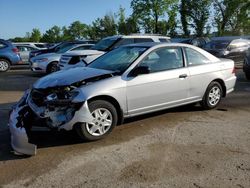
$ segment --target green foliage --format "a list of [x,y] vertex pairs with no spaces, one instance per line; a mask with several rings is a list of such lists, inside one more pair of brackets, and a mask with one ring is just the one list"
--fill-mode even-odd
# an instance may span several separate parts
[[[159,26],[159,19],[165,16],[165,15],[170,9],[171,5],[175,4],[177,0],[132,0],[131,3],[131,8],[133,9],[133,13],[136,18],[137,18],[139,23],[145,31],[147,33],[160,33]],[[160,24],[162,28],[162,23],[160,23]]]
[[213,3],[214,8],[216,13],[215,14],[215,18],[214,22],[216,27],[217,27],[219,37],[220,36],[229,34],[238,34],[236,35],[245,34],[249,34],[250,32],[250,25],[249,27],[250,21],[250,2],[245,0],[239,0],[235,1],[231,0],[214,0]]
[[31,33],[30,39],[29,40],[33,42],[39,42],[42,36],[40,30],[36,28],[34,28]]
[[61,41],[62,37],[61,28],[58,26],[53,26],[52,28],[46,31],[41,40],[43,42],[56,43]]
[[98,18],[93,22],[92,23],[92,27],[89,27],[89,31],[88,34],[91,39],[97,40],[105,37],[110,36],[117,34],[117,26],[115,22],[114,14],[112,13],[108,13],[102,18]]

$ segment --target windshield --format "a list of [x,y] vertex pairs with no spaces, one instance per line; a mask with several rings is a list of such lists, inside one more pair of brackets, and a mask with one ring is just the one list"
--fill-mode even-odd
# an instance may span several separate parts
[[122,73],[139,57],[143,52],[147,50],[147,48],[145,47],[132,47],[126,46],[128,47],[121,47],[111,51],[107,53],[95,60],[90,64],[89,63],[88,67],[92,68],[109,70],[114,71],[121,73]]
[[231,41],[210,41],[212,42],[208,42],[205,46],[204,48],[207,49],[226,49],[230,42]]
[[72,43],[66,43],[61,45],[60,45],[56,47],[55,52],[56,53],[65,53],[66,52],[74,46],[76,45]]
[[116,40],[117,42],[119,38],[106,38],[108,39],[103,39],[93,46],[91,49],[95,50],[106,51],[112,46],[116,43]]

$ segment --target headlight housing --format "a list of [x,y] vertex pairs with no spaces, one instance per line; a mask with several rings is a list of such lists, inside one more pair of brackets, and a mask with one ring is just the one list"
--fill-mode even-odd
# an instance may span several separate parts
[[39,59],[35,59],[34,62],[39,63],[48,61],[48,58],[43,58]]

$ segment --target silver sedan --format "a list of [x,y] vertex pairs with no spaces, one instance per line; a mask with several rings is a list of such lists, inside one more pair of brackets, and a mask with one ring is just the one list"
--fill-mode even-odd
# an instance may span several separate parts
[[65,71],[60,71],[47,76],[40,79],[34,84],[32,89],[26,91],[23,97],[13,109],[10,115],[9,125],[12,136],[11,141],[12,146],[16,152],[23,154],[34,155],[36,152],[36,146],[30,137],[32,134],[32,127],[37,126],[44,126],[55,129],[71,130],[75,128],[80,137],[86,140],[97,140],[103,138],[108,135],[117,124],[121,124],[125,118],[183,105],[200,102],[204,109],[212,109],[217,107],[222,98],[234,90],[236,79],[233,60],[224,59],[220,59],[197,47],[185,44],[173,44],[146,43],[144,44],[135,44],[118,48],[100,57],[85,67],[75,68]]

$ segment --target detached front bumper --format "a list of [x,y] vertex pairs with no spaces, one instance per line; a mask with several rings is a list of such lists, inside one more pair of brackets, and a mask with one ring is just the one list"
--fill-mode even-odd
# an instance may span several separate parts
[[[34,107],[32,110],[32,106],[29,105],[30,101],[29,97],[30,93],[31,92],[27,91],[26,92],[22,98],[13,108],[10,114],[9,121],[9,127],[11,135],[11,145],[15,152],[17,154],[22,155],[20,154],[27,155],[36,155],[37,151],[36,152],[37,148],[36,144],[30,143],[31,139],[30,137],[31,133],[31,128],[37,126],[35,122],[34,124],[32,120],[33,117],[37,112],[34,111]],[[71,119],[63,124],[57,127],[59,131],[60,130],[62,129],[67,130],[72,130],[75,124],[80,122],[81,123],[91,123],[93,119],[93,117],[90,112],[88,106],[87,101],[85,101],[79,109],[75,111],[74,115],[72,115]]]
[[17,154],[35,155],[36,155],[37,146],[34,144],[29,143],[29,141],[25,127],[17,127],[18,121],[19,113],[21,109],[19,108],[15,108],[17,109],[13,109],[10,115],[9,122],[9,127],[11,134],[11,145],[15,152],[19,153]]

